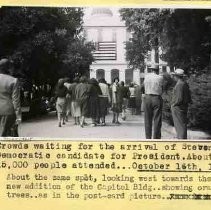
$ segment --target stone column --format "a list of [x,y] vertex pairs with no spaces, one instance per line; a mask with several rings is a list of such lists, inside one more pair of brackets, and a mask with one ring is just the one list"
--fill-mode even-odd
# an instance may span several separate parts
[[133,69],[133,81],[138,85],[140,85],[140,78],[141,74],[140,76],[140,70],[139,69],[135,69],[134,71]]
[[120,69],[119,72],[119,79],[120,81],[124,81],[125,83],[125,69]]
[[105,70],[105,79],[107,82],[108,83],[112,83],[111,78],[111,71],[109,70]]
[[96,78],[96,69],[90,69],[90,78]]

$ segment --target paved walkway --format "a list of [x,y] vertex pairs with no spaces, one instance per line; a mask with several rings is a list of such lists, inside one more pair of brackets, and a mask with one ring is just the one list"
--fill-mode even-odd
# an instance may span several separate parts
[[[209,140],[207,139],[211,140],[211,135],[209,135],[209,134],[199,130],[192,130],[188,129],[188,139],[195,140]],[[163,129],[175,138],[176,134],[175,128],[172,126],[171,126],[164,122],[163,125]]]
[[[112,115],[110,114],[106,117],[107,126],[100,126],[92,127],[90,126],[91,122],[90,119],[87,119],[88,126],[82,127],[74,125],[72,117],[63,127],[59,128],[58,126],[56,113],[54,112],[40,118],[32,119],[24,122],[20,125],[19,132],[20,137],[32,137],[57,138],[66,138],[78,140],[118,140],[125,141],[132,140],[136,141],[141,139],[145,139],[144,122],[143,115],[131,115],[128,113],[126,121],[120,120],[121,125],[115,125],[111,123],[112,119]],[[162,139],[174,139],[175,133],[173,127],[169,126],[165,123],[163,123],[162,130]],[[194,133],[189,130],[189,139],[208,139],[208,137],[205,133],[201,132]]]

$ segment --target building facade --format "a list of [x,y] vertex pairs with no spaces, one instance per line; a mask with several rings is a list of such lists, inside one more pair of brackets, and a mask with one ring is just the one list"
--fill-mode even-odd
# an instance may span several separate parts
[[128,68],[128,64],[126,60],[126,52],[125,45],[126,41],[131,37],[130,33],[128,32],[124,23],[120,18],[119,13],[117,9],[103,8],[92,8],[89,13],[84,20],[84,30],[87,41],[93,41],[95,45],[95,50],[93,54],[95,60],[90,67],[90,78],[94,78],[98,79],[103,78],[109,83],[112,83],[114,78],[118,77],[120,81],[124,81],[127,85],[131,82],[140,83],[140,77],[141,75],[139,70],[133,70]]

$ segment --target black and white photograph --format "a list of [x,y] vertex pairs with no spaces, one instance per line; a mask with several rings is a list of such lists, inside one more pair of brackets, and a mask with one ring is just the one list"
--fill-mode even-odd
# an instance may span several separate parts
[[130,8],[108,7],[28,7],[22,6],[14,7],[2,6],[0,10],[0,137],[30,137],[54,139],[65,139],[84,140],[88,139],[107,140],[111,139],[121,141],[151,139],[191,139],[198,140],[211,139],[211,9],[181,8]]

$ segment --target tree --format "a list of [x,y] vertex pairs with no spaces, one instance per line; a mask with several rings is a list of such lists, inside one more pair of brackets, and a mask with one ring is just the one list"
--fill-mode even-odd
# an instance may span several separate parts
[[146,56],[148,51],[154,49],[156,52],[156,60],[158,63],[158,48],[160,45],[160,37],[164,21],[170,15],[171,11],[166,9],[161,10],[157,9],[120,9],[120,13],[128,28],[128,30],[132,32],[133,36],[130,41],[126,43],[127,54],[126,55],[130,65],[135,68],[139,68],[143,69]]
[[[156,48],[159,46],[162,50],[161,59],[167,62],[169,66],[184,69],[188,75],[188,81],[192,94],[193,103],[190,105],[189,114],[189,126],[211,131],[210,130],[210,124],[211,120],[210,113],[211,102],[210,98],[211,88],[211,79],[210,75],[211,71],[210,65],[211,51],[211,10],[199,9],[122,9],[121,12],[122,19],[125,20],[126,25],[133,34],[132,39],[126,44],[127,56],[130,65],[135,68],[143,68],[147,52],[154,47]],[[164,74],[165,90],[162,97],[164,102],[163,111],[163,118],[172,124],[172,120],[170,108],[172,92],[171,93],[172,83]]]
[[161,46],[162,46],[164,53],[162,58],[167,61],[171,65],[177,67],[184,68],[187,73],[191,74],[195,73],[198,74],[202,74],[205,67],[207,67],[210,61],[211,45],[211,33],[210,29],[209,24],[206,20],[206,16],[210,14],[211,10],[204,10],[194,9],[186,10],[178,9],[173,12],[170,17],[166,20],[165,25],[165,29],[162,34]]
[[[133,32],[133,37],[126,46],[127,50],[127,58],[133,67],[140,67],[144,64],[144,59],[148,50],[159,47],[162,49],[161,59],[168,62],[170,66],[180,67],[185,69],[187,73],[201,73],[204,68],[208,65],[210,60],[211,47],[211,33],[209,24],[206,20],[210,13],[210,10],[188,9],[189,10],[179,9],[123,9],[120,11],[123,20],[125,20],[127,28]],[[135,49],[139,46],[139,50]]]
[[78,76],[85,74],[89,72],[89,65],[95,60],[90,52],[95,51],[94,44],[90,42],[86,42],[85,38],[81,37],[79,37],[72,42],[70,41],[67,47],[67,52],[64,53],[62,58],[63,60],[64,65],[63,74],[64,74],[71,78],[77,75]]
[[46,77],[53,85],[59,77],[73,76],[74,72],[72,68],[67,67],[67,57],[75,57],[75,51],[69,48],[80,43],[80,49],[85,50],[82,52],[78,51],[77,53],[81,58],[79,62],[75,64],[74,69],[78,69],[86,63],[86,68],[82,69],[88,72],[88,66],[92,63],[91,54],[91,48],[89,43],[85,43],[83,39],[78,37],[82,30],[82,25],[83,9],[79,8],[56,8],[16,7],[2,7],[0,10],[0,57],[10,57],[14,60],[16,67],[16,76],[20,77],[24,77],[39,85],[47,82]]

